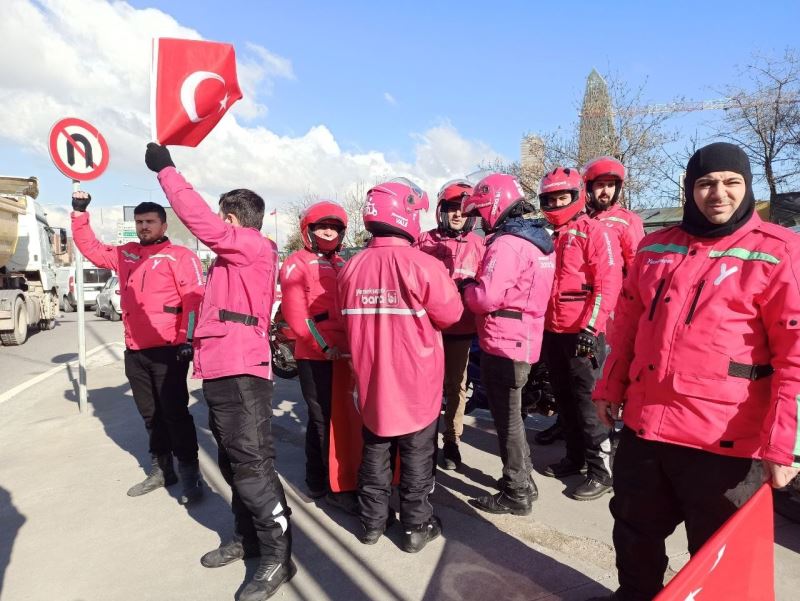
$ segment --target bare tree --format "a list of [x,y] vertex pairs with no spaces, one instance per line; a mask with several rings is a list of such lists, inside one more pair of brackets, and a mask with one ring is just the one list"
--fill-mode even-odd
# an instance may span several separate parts
[[757,171],[757,175],[764,178],[772,196],[789,185],[797,185],[800,174],[800,57],[795,50],[787,49],[780,58],[755,55],[751,63],[740,68],[740,73],[749,83],[747,87],[727,86],[722,93],[729,98],[731,106],[727,108],[717,131],[721,136],[741,146],[749,156]]

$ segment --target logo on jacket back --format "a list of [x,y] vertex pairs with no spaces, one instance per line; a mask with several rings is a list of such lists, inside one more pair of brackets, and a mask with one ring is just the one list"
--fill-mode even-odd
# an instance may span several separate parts
[[362,305],[396,305],[398,302],[398,294],[397,290],[388,290],[384,288],[374,289],[356,289],[356,293]]

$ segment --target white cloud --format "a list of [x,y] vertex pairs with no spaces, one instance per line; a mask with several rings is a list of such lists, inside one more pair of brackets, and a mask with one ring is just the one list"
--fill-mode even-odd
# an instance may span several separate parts
[[386,102],[392,106],[396,106],[397,105],[397,101],[394,97],[393,95],[388,92],[384,92],[383,96]]
[[[100,126],[109,144],[114,163],[108,173],[125,180],[132,173],[141,174],[143,149],[149,138],[149,74],[152,37],[202,38],[199,33],[178,23],[173,17],[155,9],[137,10],[126,3],[97,0],[5,0],[0,32],[5,48],[14,50],[0,53],[0,104],[0,139],[14,144],[20,149],[47,155],[46,142],[50,127],[60,116],[76,114]],[[209,137],[196,149],[174,148],[175,163],[210,202],[232,187],[251,187],[264,197],[269,209],[276,207],[285,215],[287,206],[308,194],[330,197],[341,196],[358,184],[372,185],[382,178],[404,175],[416,181],[434,197],[437,189],[445,180],[471,172],[479,162],[498,156],[484,143],[464,139],[452,125],[446,122],[414,135],[415,147],[412,162],[390,160],[380,151],[343,152],[331,130],[322,123],[297,136],[282,136],[250,121],[267,113],[263,99],[272,93],[276,79],[295,80],[291,61],[257,45],[249,44],[236,50],[240,79],[247,100],[237,103]],[[274,221],[268,217],[266,229],[272,231]],[[395,99],[387,92],[383,97],[390,103]]]

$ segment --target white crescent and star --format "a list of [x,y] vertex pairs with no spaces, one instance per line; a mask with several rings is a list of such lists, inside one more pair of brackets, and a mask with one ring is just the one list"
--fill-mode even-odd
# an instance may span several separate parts
[[[180,94],[181,103],[191,122],[197,123],[209,117],[211,115],[198,116],[195,96],[198,86],[204,81],[211,79],[221,82],[225,86],[226,82],[219,74],[207,71],[195,71],[187,76],[181,85]],[[227,92],[220,102],[220,111],[227,109],[227,104],[229,97]]]

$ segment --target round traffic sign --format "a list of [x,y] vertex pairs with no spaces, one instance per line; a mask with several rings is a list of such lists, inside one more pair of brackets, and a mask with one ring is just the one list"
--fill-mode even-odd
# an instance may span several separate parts
[[109,161],[109,151],[108,146],[104,138],[95,127],[83,120],[75,118],[66,118],[55,123],[50,132],[49,141],[49,147],[51,158],[58,169],[65,175],[74,180],[87,181],[99,177],[107,168]]

